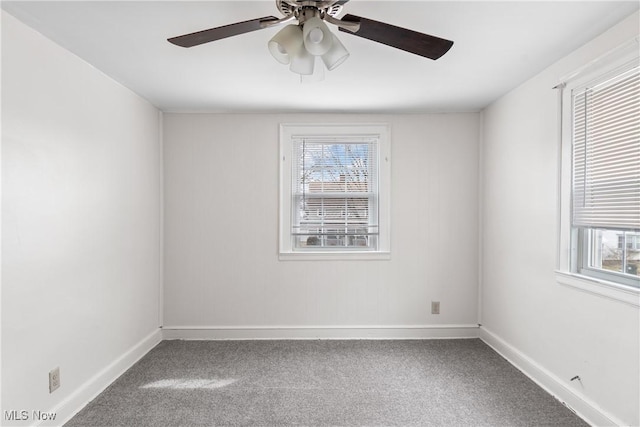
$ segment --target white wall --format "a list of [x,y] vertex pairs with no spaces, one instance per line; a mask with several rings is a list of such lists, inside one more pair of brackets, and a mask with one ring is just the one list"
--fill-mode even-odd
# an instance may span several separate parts
[[[457,336],[467,334],[478,319],[477,301],[480,297],[485,340],[505,347],[560,382],[613,421],[638,426],[640,321],[637,308],[558,285],[554,277],[557,231],[557,97],[552,88],[562,76],[638,33],[637,14],[505,96],[485,111],[483,123],[477,114],[408,115],[245,115],[166,114],[164,130],[165,290],[160,294],[160,155],[157,111],[146,102],[2,12],[2,392],[2,410],[66,410],[86,401],[98,376],[105,381],[158,340],[159,302],[163,296],[165,336],[199,328],[214,336],[315,336],[386,336]],[[278,261],[278,124],[285,122],[387,122],[392,127],[392,259],[388,261]],[[62,371],[62,388],[50,396],[47,389],[47,372],[58,365]],[[431,300],[441,301],[441,315],[429,314]],[[478,218],[483,235],[481,265],[478,259]],[[478,175],[483,183],[479,214]],[[479,296],[477,285],[480,266],[483,292]],[[482,156],[477,143],[482,125]],[[568,381],[578,374],[582,383]]]
[[[100,381],[108,381],[133,357],[142,352],[159,337],[160,215],[160,170],[159,119],[157,110],[139,97],[2,11],[2,381],[2,411],[25,410],[58,411],[58,421],[69,415],[75,404],[84,404]],[[61,388],[50,395],[48,389],[48,372],[55,367],[61,368]]]
[[[562,77],[635,36],[639,34],[639,17],[636,13],[620,24],[542,72],[493,104],[484,113],[484,130],[482,154],[483,203],[482,322],[491,342],[499,343],[547,376],[555,378],[559,384],[603,414],[611,421],[629,425],[640,425],[640,320],[638,308],[560,285],[555,280],[557,228],[558,131],[558,93],[552,89]],[[582,381],[569,381],[578,374]]]
[[[319,331],[302,331],[299,336],[429,336],[429,326],[458,325],[475,326],[477,322],[477,191],[479,116],[475,114],[409,115],[242,115],[168,114],[164,116],[165,244],[164,334],[175,328],[233,329],[226,335],[213,333],[205,336],[294,336],[278,328],[334,328],[324,335]],[[391,124],[392,180],[391,261],[278,261],[278,124],[295,122],[382,122]],[[441,315],[430,315],[430,300],[441,300]],[[431,331],[443,335],[468,334],[469,330]],[[339,328],[366,327],[344,333]],[[376,333],[379,327],[401,328]],[[244,329],[254,329],[249,333],[242,335]],[[270,329],[261,335],[260,328]]]

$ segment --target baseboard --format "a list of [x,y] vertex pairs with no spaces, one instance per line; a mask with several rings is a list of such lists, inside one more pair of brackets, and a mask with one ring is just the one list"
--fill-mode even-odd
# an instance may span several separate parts
[[565,384],[566,382],[555,375],[514,347],[483,326],[479,330],[479,338],[531,379],[588,423],[594,426],[620,426],[625,424],[606,413],[593,402],[583,396],[579,395]]
[[58,425],[62,425],[68,421],[85,406],[146,354],[155,346],[162,341],[162,329],[157,329],[139,342],[110,364],[91,378],[64,400],[50,412],[56,413],[55,423],[44,422],[33,424],[39,426]]
[[478,338],[478,325],[411,325],[409,326],[272,326],[225,327],[221,326],[163,326],[163,339],[168,340],[176,339],[191,340],[231,340],[310,339],[440,339],[463,338]]
[[89,380],[51,411],[57,414],[55,425],[45,422],[33,424],[37,426],[56,425],[63,425],[128,369],[164,339],[206,340],[315,339],[432,339],[479,338],[540,386],[568,407],[587,422],[593,426],[624,425],[619,420],[602,410],[590,400],[577,394],[564,384],[562,380],[517,349],[484,327],[476,325],[411,325],[407,326],[327,326],[220,327],[170,326],[154,331]]

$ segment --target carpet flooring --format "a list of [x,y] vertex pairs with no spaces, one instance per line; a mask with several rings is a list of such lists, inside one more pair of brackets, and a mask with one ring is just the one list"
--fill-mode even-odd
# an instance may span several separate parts
[[67,427],[80,426],[399,426],[583,426],[588,425],[478,339],[452,340],[415,340],[223,341],[163,341],[145,356],[67,423]]

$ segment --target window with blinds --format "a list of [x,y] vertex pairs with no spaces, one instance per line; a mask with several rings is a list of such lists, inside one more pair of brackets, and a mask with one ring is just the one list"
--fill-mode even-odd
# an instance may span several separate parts
[[279,223],[279,260],[390,260],[390,191],[391,185],[390,152],[390,127],[385,123],[345,124],[280,124],[280,200]]
[[636,60],[585,85],[572,89],[572,188],[571,225],[576,232],[577,245],[579,254],[578,272],[619,283],[638,287],[640,272],[640,248],[635,244],[640,237],[640,65]]
[[361,136],[347,136],[343,137],[311,137],[293,138],[293,160],[292,186],[293,192],[291,233],[293,240],[293,247],[299,249],[310,248],[316,250],[321,248],[360,249],[376,250],[379,232],[378,215],[378,142],[376,138]]

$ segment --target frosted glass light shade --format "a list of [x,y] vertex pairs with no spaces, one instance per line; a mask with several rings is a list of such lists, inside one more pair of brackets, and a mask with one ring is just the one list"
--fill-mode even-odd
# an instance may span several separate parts
[[303,25],[303,39],[306,50],[311,54],[320,56],[328,52],[332,45],[333,39],[333,35],[325,23],[319,17],[312,17],[305,21]]
[[269,50],[274,58],[278,61],[284,64],[290,64],[292,57],[303,47],[303,36],[302,29],[297,25],[287,25],[276,34],[268,43]]
[[322,60],[329,71],[333,70],[341,64],[348,58],[350,54],[336,36],[332,34],[332,45],[329,51],[321,56]]
[[313,73],[310,75],[300,75],[300,82],[307,84],[319,82],[325,80],[325,66],[322,64],[321,57],[315,56],[311,56],[315,59]]
[[290,69],[291,71],[301,75],[309,75],[313,74],[315,60],[315,56],[311,55],[303,46],[291,58],[291,62]]

